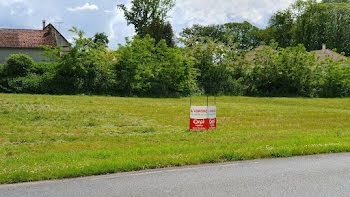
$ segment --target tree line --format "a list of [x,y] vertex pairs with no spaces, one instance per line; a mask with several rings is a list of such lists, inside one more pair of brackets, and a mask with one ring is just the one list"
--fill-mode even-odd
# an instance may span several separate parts
[[[130,10],[124,5],[117,5],[123,11],[128,24],[134,25],[137,36],[126,39],[125,45],[120,45],[116,51],[108,49],[108,37],[102,33],[98,33],[92,38],[85,37],[84,32],[75,28],[71,29],[76,35],[68,53],[56,56],[61,52],[61,48],[42,47],[42,53],[49,61],[36,64],[28,55],[18,54],[10,56],[4,65],[0,65],[0,92],[47,94],[87,94],[152,97],[172,97],[187,96],[191,94],[259,96],[343,97],[350,96],[350,62],[346,60],[335,60],[329,57],[320,62],[315,53],[307,52],[318,48],[324,43],[348,54],[347,40],[350,35],[347,30],[350,26],[349,15],[350,4],[346,1],[323,0],[320,4],[313,0],[296,2],[287,9],[279,11],[272,16],[267,29],[260,29],[248,22],[219,24],[206,26],[196,25],[184,29],[181,33],[181,38],[176,41],[182,44],[176,46],[172,26],[167,20],[167,14],[175,5],[175,0],[133,0]],[[254,51],[254,58],[249,58],[247,53],[257,46],[266,43],[270,45]]]

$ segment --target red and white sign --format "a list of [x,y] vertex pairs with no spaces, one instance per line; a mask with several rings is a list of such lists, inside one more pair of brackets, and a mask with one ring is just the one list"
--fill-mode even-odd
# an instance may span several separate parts
[[191,107],[190,118],[190,129],[193,130],[207,130],[207,123],[208,125],[207,119],[208,121],[207,114],[208,110],[206,106],[193,106]]
[[216,106],[193,106],[191,107],[190,116],[190,129],[193,130],[201,130],[216,129]]
[[216,106],[208,106],[208,129],[216,129],[216,121],[217,123],[216,114]]

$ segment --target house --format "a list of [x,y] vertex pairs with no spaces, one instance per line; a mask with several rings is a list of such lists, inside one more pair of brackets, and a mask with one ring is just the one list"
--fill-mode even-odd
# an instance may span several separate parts
[[251,61],[255,59],[256,57],[257,50],[258,51],[265,49],[268,49],[272,51],[277,51],[273,49],[270,46],[266,45],[261,45],[256,48],[248,52],[245,57],[246,57],[247,60]]
[[322,47],[322,49],[320,50],[311,51],[312,54],[312,52],[316,53],[316,57],[320,58],[318,59],[318,63],[319,62],[323,61],[328,57],[336,61],[344,60],[348,58],[347,57],[333,51],[326,48],[326,44],[323,44]]
[[46,25],[44,20],[43,23],[43,30],[18,29],[0,29],[0,63],[4,63],[9,55],[22,53],[23,54],[27,54],[34,59],[35,62],[39,62],[43,61],[47,58],[40,55],[40,46],[50,46],[54,47],[58,46],[62,46],[62,52],[67,52],[68,50],[69,43],[59,31],[51,24]]
[[[326,44],[322,44],[322,49],[320,50],[311,51],[310,53],[314,53],[316,54],[316,58],[318,58],[318,63],[325,60],[328,57],[334,60],[335,61],[346,60],[347,58],[347,57],[326,48]],[[265,49],[265,48],[270,50],[273,51],[277,51],[266,45],[261,45],[256,48],[252,50],[246,54],[246,59],[249,61],[255,60],[257,51]],[[343,65],[349,65],[344,63]]]

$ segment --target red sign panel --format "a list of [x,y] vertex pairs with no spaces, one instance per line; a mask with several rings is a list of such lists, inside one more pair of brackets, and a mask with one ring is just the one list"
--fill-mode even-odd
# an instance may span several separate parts
[[216,129],[216,118],[214,119],[208,119],[208,129]]
[[216,107],[214,106],[192,106],[191,108],[190,127],[191,130],[201,130],[216,129]]
[[190,126],[191,130],[207,130],[208,120],[209,119],[191,119]]

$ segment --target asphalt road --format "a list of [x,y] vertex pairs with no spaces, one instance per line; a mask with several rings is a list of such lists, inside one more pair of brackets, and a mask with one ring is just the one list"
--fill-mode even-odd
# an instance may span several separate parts
[[25,196],[36,196],[34,197],[47,196],[53,197],[60,196],[79,196],[83,197],[94,196],[178,196],[276,196],[315,196],[319,197],[326,196],[350,196],[350,153],[336,154],[289,158],[283,159],[262,160],[237,162],[213,165],[207,165],[165,169],[128,173],[72,179],[29,183],[9,185],[0,185],[0,197]]

